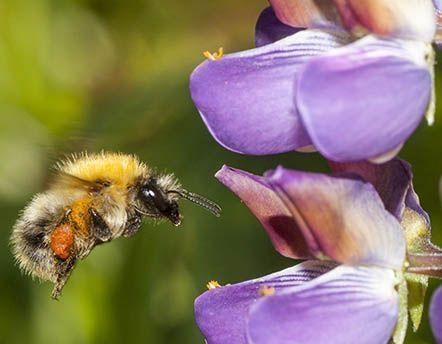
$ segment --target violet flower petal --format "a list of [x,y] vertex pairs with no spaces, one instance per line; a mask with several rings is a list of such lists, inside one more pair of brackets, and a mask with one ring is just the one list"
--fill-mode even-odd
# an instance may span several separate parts
[[362,27],[371,32],[377,35],[431,42],[435,33],[435,20],[433,4],[431,0],[362,0],[334,0],[339,11],[344,25],[347,29],[360,31]]
[[292,35],[301,30],[300,28],[296,28],[283,24],[276,16],[272,7],[268,7],[262,11],[257,21],[255,29],[255,46],[258,47],[273,43],[288,36]]
[[[413,176],[411,166],[407,161],[396,158],[386,163],[380,164],[375,164],[365,161],[349,163],[342,163],[330,162],[331,169],[339,174],[347,173],[353,173],[358,175],[364,180],[372,184],[380,196],[387,210],[396,217],[405,231],[407,239],[407,246],[408,254],[415,253],[441,253],[441,249],[434,245],[431,241],[431,227],[430,218],[420,204],[419,198],[413,187]],[[420,228],[419,232],[416,228]]]
[[334,4],[330,1],[302,0],[269,0],[277,16],[281,22],[294,27],[303,28],[336,28],[341,26],[338,12]]
[[198,326],[209,344],[243,344],[248,343],[246,337],[246,323],[250,306],[262,297],[260,293],[261,288],[274,288],[274,293],[279,293],[286,289],[303,284],[333,269],[336,265],[330,262],[306,261],[294,267],[260,278],[233,285],[229,285],[207,291],[196,299],[195,304],[195,318]]
[[287,344],[305,343],[328,344],[332,342],[336,344],[356,343],[360,344],[387,343],[392,335],[398,317],[398,295],[395,289],[395,276],[392,270],[373,268],[339,266],[334,270],[298,287],[294,287],[281,293],[266,297],[252,305],[248,326],[248,336],[252,344],[266,344],[270,343]]
[[442,47],[442,1],[440,0],[433,0],[436,12],[436,33],[434,39],[434,41],[439,49],[441,49]]
[[[431,226],[429,217],[420,204],[419,198],[413,187],[413,175],[411,165],[407,162],[403,160],[396,158],[386,163],[380,164],[376,164],[366,161],[343,163],[329,162],[333,171],[340,173],[354,173],[360,176],[364,180],[372,184],[375,188],[382,200],[387,210],[395,216],[401,223],[405,208],[409,208],[419,214],[429,229]],[[430,241],[427,246],[431,246]]]
[[437,344],[442,344],[442,287],[439,287],[433,294],[432,298],[429,313],[430,311],[430,321],[433,333],[435,338],[436,338]]
[[409,188],[407,194],[405,201],[405,205],[419,214],[425,220],[427,227],[431,227],[430,219],[428,213],[421,207],[419,198],[413,187],[412,183]]
[[328,176],[323,174],[300,172],[279,167],[271,174],[265,174],[271,185],[278,193],[292,213],[312,253],[316,253],[317,258],[324,255],[337,262],[351,264],[364,264],[395,268],[402,268],[405,257],[405,239],[400,224],[385,208],[379,196],[372,185],[358,180]]
[[395,159],[383,164],[376,164],[366,161],[342,163],[330,162],[330,165],[335,172],[355,173],[374,186],[384,204],[386,209],[396,217],[400,222],[405,206],[405,200],[411,181],[410,169],[408,163],[402,164],[402,160]]
[[406,206],[422,215],[425,220],[429,222],[427,213],[420,206],[418,197],[413,188],[412,180],[413,176],[410,164],[403,160],[395,158],[386,163],[380,164],[376,164],[366,161],[343,163],[330,162],[331,169],[336,172],[354,173],[360,176],[366,181],[373,185],[381,198],[387,210],[395,216],[400,221],[402,218],[403,212]]
[[295,95],[295,81],[299,67],[311,57],[340,46],[347,42],[348,36],[317,31],[304,30],[289,37],[259,48],[224,56],[218,60],[207,60],[195,69],[191,76],[190,83],[191,96],[210,132],[219,143],[232,151],[248,154],[269,154],[286,152],[312,143],[303,126],[294,103]]
[[269,183],[266,178],[258,176],[226,166],[219,170],[215,177],[238,196],[259,220],[269,236],[275,249],[283,255],[292,258],[304,259],[313,257],[307,245],[302,233],[299,229],[291,213],[285,204]]
[[294,258],[304,258],[314,256],[318,258],[328,257],[342,263],[366,263],[401,269],[405,256],[405,240],[399,222],[386,211],[379,196],[370,184],[351,179],[331,177],[326,175],[300,172],[279,168],[261,177],[225,166],[215,176],[240,197],[263,225],[276,249],[283,255]]
[[423,117],[431,97],[432,81],[425,57],[428,47],[420,42],[385,40],[378,39],[373,36],[368,36],[347,46],[322,55],[313,59],[303,67],[299,74],[297,98],[298,110],[315,147],[328,158],[335,161],[357,161],[377,157],[395,148],[407,139],[416,128]]

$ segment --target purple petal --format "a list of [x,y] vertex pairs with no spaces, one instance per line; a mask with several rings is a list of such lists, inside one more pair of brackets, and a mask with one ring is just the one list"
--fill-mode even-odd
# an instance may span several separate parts
[[[366,161],[350,163],[342,163],[330,162],[331,167],[335,172],[342,173],[354,173],[360,176],[364,180],[372,184],[380,196],[387,210],[395,216],[401,223],[401,225],[405,231],[408,243],[407,246],[409,252],[413,251],[422,252],[435,252],[439,250],[431,243],[431,226],[429,216],[420,205],[419,198],[413,187],[413,176],[410,164],[403,160],[399,159],[395,159],[383,164],[374,164]],[[420,228],[419,232],[416,228]]]
[[361,31],[361,27],[377,35],[431,42],[433,38],[435,30],[434,9],[431,0],[362,0],[334,0],[340,13],[345,27],[351,30]]
[[270,183],[290,210],[300,229],[303,233],[311,252],[319,256],[324,255],[338,262],[352,264],[365,264],[396,268],[402,268],[405,257],[405,239],[400,224],[385,208],[379,196],[371,184],[357,180],[333,177],[322,174],[300,172],[279,167],[273,174],[266,175]]
[[373,36],[367,36],[359,41],[311,60],[300,72],[298,80],[297,105],[304,124],[316,148],[329,159],[336,161],[357,161],[377,157],[395,148],[407,139],[416,128],[424,115],[430,99],[432,83],[425,56],[427,47],[424,43],[377,39]]
[[387,343],[391,337],[397,321],[398,311],[398,295],[395,289],[395,280],[394,271],[385,269],[341,266],[316,279],[297,287],[289,289],[280,294],[267,297],[252,305],[248,328],[248,336],[252,344],[266,344],[270,343],[287,344],[301,343],[330,344],[341,344],[356,343],[360,344]]
[[261,223],[269,236],[276,250],[283,255],[288,257],[304,259],[312,257],[302,233],[299,229],[291,213],[283,201],[264,177],[260,177],[243,171],[231,168],[227,166],[225,166],[215,175],[219,180],[237,195],[249,208]]
[[349,37],[317,31],[304,30],[294,35],[262,47],[225,56],[218,60],[207,60],[195,69],[191,76],[190,83],[191,96],[208,128],[216,140],[225,147],[236,152],[247,154],[270,154],[288,151],[311,144],[310,140],[301,122],[294,102],[295,80],[299,66],[312,57],[342,45]]
[[387,210],[395,216],[400,221],[402,218],[403,212],[406,206],[419,213],[429,223],[427,214],[420,205],[418,197],[413,188],[412,179],[413,177],[411,167],[409,163],[400,159],[393,159],[386,163],[382,164],[375,164],[364,161],[349,163],[342,163],[330,162],[332,169],[336,172],[354,173],[360,176],[366,181],[372,184],[380,196]]
[[238,284],[225,286],[207,291],[196,299],[195,304],[195,316],[197,324],[209,344],[242,344],[248,343],[246,337],[246,324],[250,306],[258,300],[262,298],[260,291],[263,287],[269,290],[273,290],[275,294],[281,293],[286,289],[303,284],[333,269],[336,265],[330,262],[308,261],[294,267],[260,278]]
[[295,0],[269,0],[277,16],[281,22],[294,27],[305,28],[341,28],[339,16],[334,4],[330,1],[302,0],[303,1]]
[[427,226],[430,227],[430,219],[428,213],[421,207],[419,198],[413,187],[413,184],[411,184],[406,196],[405,203],[406,207],[407,207],[418,213],[425,221]]
[[256,24],[255,31],[255,46],[260,47],[274,42],[294,34],[303,29],[296,28],[283,24],[276,16],[272,7],[268,7],[261,12],[261,13]]
[[430,308],[430,321],[433,333],[435,338],[436,338],[437,344],[442,344],[442,287],[439,287],[434,293],[432,297]]
[[386,211],[379,196],[371,185],[357,180],[333,177],[321,174],[305,173],[279,168],[275,171],[266,173],[264,177],[260,177],[224,166],[217,174],[217,178],[239,196],[257,217],[263,225],[277,250],[285,256],[296,258],[314,257],[323,258],[327,257],[342,263],[362,263],[401,268],[405,257],[405,241],[400,224],[393,216]]

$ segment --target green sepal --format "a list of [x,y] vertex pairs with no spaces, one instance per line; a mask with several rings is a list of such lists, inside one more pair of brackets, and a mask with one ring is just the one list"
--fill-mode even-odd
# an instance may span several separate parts
[[408,308],[410,316],[411,321],[413,326],[413,331],[416,332],[421,322],[423,311],[425,294],[428,286],[428,282],[429,278],[427,276],[410,273],[405,273],[404,277],[406,281],[408,290]]
[[392,338],[392,342],[395,344],[403,344],[406,336],[408,324],[408,298],[407,283],[403,277],[401,272],[401,276],[399,276],[398,283],[396,287],[399,295],[399,307],[398,318],[397,322]]

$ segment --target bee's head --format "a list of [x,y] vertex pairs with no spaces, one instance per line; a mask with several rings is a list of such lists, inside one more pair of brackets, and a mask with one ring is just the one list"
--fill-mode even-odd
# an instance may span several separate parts
[[179,211],[179,207],[177,202],[178,198],[183,198],[196,204],[212,213],[216,216],[220,216],[221,209],[216,203],[209,200],[204,197],[186,190],[181,187],[173,175],[161,175],[157,178],[151,177],[142,182],[138,192],[138,198],[141,204],[142,209],[136,209],[140,214],[152,217],[163,217],[169,219],[177,227],[181,222],[181,216]]
[[150,178],[144,182],[143,182],[138,192],[138,196],[143,208],[142,213],[148,216],[157,217],[163,217],[168,219],[176,226],[180,225],[181,221],[181,217],[178,204],[176,200],[177,199],[177,195],[171,193],[155,178]]

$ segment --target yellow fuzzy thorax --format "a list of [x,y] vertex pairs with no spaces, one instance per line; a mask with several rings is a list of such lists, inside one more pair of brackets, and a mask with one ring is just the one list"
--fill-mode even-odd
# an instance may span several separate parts
[[148,168],[134,156],[120,153],[111,153],[103,152],[98,154],[89,154],[85,153],[80,156],[74,156],[58,166],[60,171],[82,179],[82,180],[94,182],[98,180],[107,181],[118,187],[126,187],[133,184],[135,180],[148,173]]

